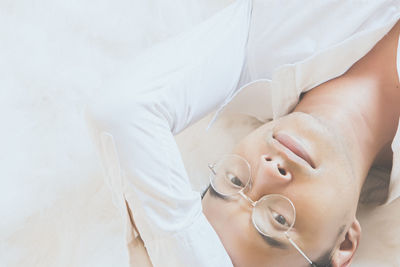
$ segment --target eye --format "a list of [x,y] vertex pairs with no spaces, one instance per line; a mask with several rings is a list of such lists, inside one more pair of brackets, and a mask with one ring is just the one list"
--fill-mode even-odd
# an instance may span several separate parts
[[285,217],[282,215],[278,213],[273,211],[272,213],[274,220],[283,226],[289,227],[289,225]]
[[228,173],[227,176],[230,182],[235,185],[239,187],[244,187],[244,185],[240,179],[236,176],[230,173]]

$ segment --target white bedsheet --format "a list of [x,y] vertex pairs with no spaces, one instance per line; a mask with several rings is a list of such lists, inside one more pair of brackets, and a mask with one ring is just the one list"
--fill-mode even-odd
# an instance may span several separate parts
[[[138,0],[62,1],[44,0],[39,2],[3,0],[0,4],[0,118],[1,125],[0,142],[0,213],[0,266],[129,266],[127,253],[142,253],[143,249],[140,245],[130,252],[120,241],[124,231],[122,222],[113,204],[109,190],[104,183],[102,167],[89,137],[82,113],[83,104],[94,95],[113,87],[113,74],[128,68],[131,61],[145,48],[183,30],[200,21],[228,3],[230,0],[176,0],[167,2],[160,0]],[[372,209],[360,209],[360,215],[364,233],[354,266],[400,266],[400,234],[400,202],[396,201],[389,206]],[[228,151],[236,140],[254,126],[251,119],[243,118],[234,122],[228,118],[220,120],[210,132],[203,134],[199,131],[207,123],[207,119],[192,127],[178,137],[187,167],[195,188],[202,188],[206,182],[206,164],[218,157],[214,147],[219,147],[221,153]],[[133,261],[130,266],[143,266]],[[204,142],[208,145],[197,145]]]

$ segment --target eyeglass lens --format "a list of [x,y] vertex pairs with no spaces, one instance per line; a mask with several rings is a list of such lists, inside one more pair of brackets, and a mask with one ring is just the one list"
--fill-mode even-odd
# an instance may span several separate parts
[[[275,194],[271,194],[263,197],[257,201],[253,209],[252,217],[253,223],[258,231],[267,236],[281,238],[293,227],[295,220],[295,209],[291,201],[287,198],[281,195]],[[213,172],[211,179],[211,184],[215,191],[224,196],[231,196],[239,194],[239,192],[244,191],[250,187],[251,171],[249,163],[244,159],[237,155],[226,155],[218,162],[213,167]]]

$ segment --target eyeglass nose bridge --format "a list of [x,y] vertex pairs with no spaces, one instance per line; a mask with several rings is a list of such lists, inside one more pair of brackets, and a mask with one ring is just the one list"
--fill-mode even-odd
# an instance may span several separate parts
[[244,191],[242,190],[238,192],[240,193],[239,194],[245,199],[250,202],[250,204],[254,207],[255,207],[257,202],[252,200],[252,199],[242,192]]
[[[249,181],[245,188],[244,187],[241,191],[237,192],[245,199],[254,207],[256,206],[257,201],[254,201],[249,197],[245,194],[244,194],[243,190],[245,190],[247,188],[251,188],[251,177],[250,175]],[[214,168],[215,168],[215,164],[208,164],[208,167],[215,176],[216,174],[216,172]]]
[[215,164],[208,164],[208,167],[215,176],[216,174],[216,172],[214,168],[215,166]]

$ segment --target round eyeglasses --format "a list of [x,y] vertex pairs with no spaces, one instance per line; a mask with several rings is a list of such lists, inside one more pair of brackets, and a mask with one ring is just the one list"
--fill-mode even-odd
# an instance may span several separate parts
[[294,205],[290,199],[280,194],[272,194],[266,195],[255,202],[243,192],[251,189],[251,168],[249,163],[241,156],[233,154],[223,156],[216,164],[208,164],[212,173],[210,177],[210,183],[213,190],[224,199],[233,199],[240,196],[247,200],[252,206],[252,222],[257,231],[262,235],[268,238],[279,239],[286,238],[301,255],[313,266],[315,266],[313,263],[289,236],[289,232],[294,227],[296,216],[296,210]]

